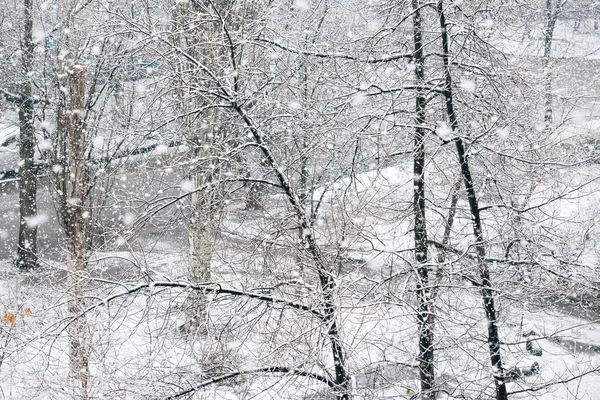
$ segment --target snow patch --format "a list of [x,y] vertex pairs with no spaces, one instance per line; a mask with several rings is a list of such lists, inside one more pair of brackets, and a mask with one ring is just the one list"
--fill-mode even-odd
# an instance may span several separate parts
[[475,92],[477,87],[475,82],[470,80],[462,79],[459,84],[459,87],[468,92],[472,92],[471,93]]
[[45,214],[39,214],[32,216],[28,217],[24,217],[24,219],[26,223],[29,228],[36,228],[40,225],[48,221],[48,216]]

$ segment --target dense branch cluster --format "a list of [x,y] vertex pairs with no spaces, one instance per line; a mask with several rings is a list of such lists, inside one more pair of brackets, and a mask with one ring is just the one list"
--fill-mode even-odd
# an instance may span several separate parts
[[600,46],[599,9],[592,0],[425,1],[193,0],[74,1],[0,0],[0,6],[15,13],[0,13],[0,192],[0,211],[0,305],[4,323],[0,329],[0,380],[10,386],[13,398],[153,398],[428,399],[507,399],[524,393],[544,399],[550,393],[588,399],[600,390],[594,383],[600,369],[599,344],[592,333],[598,322],[600,233],[597,229],[600,173],[597,131],[600,84],[595,81],[595,49]]

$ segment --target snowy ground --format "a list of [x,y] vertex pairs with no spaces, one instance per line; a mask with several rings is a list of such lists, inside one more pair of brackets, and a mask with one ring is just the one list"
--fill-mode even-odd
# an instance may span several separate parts
[[[151,155],[137,158],[112,179],[114,195],[100,214],[107,228],[106,243],[91,255],[85,278],[92,398],[97,399],[161,399],[214,377],[240,370],[252,370],[270,366],[285,366],[325,375],[333,368],[324,326],[312,314],[239,296],[209,294],[208,334],[194,339],[180,329],[186,318],[187,233],[184,202],[141,227],[136,222],[154,204],[188,189],[184,178]],[[340,178],[316,189],[312,200],[323,201],[314,230],[338,284],[337,300],[341,310],[340,322],[356,399],[412,399],[418,388],[418,373],[414,363],[417,349],[413,271],[410,265],[411,240],[412,175],[409,167],[389,166]],[[597,206],[600,202],[600,181],[576,190],[571,189],[600,176],[599,165],[586,164],[574,169],[545,171],[532,192],[529,206],[541,205],[548,193],[561,194],[560,199],[528,214],[521,231],[525,237],[546,237],[544,252],[565,254],[580,265],[576,271],[565,271],[558,260],[540,254],[534,259],[540,264],[530,269],[491,263],[493,279],[497,283],[503,354],[506,368],[539,365],[539,372],[510,382],[511,399],[600,399],[600,310],[597,297],[548,279],[562,273],[585,288],[597,285],[600,236]],[[41,270],[23,274],[10,265],[17,232],[18,193],[13,183],[0,184],[0,314],[0,399],[76,399],[67,356],[67,273],[64,269],[62,238],[47,187],[39,187],[40,213],[47,217],[40,227]],[[218,221],[211,279],[222,287],[318,307],[320,296],[314,271],[297,256],[298,234],[282,196],[272,195],[264,211],[248,211],[234,201]],[[489,398],[493,391],[486,340],[486,324],[477,290],[462,276],[476,273],[472,261],[452,254],[439,272],[436,331],[437,373],[442,398]],[[275,373],[249,374],[198,391],[194,399],[331,399],[331,392],[325,385],[303,377]],[[599,126],[597,82],[592,82],[577,102],[568,88],[582,86],[580,73],[555,88],[563,111],[573,104],[578,105],[565,115],[561,138],[594,134]],[[560,77],[572,69],[590,72],[600,56],[598,42],[583,29],[574,33],[569,26],[558,26],[554,61]],[[440,240],[451,184],[432,173],[431,212],[428,216],[431,238]],[[464,254],[472,244],[467,207],[463,197],[459,208],[452,245]],[[506,217],[486,218],[490,257],[502,257]],[[517,60],[541,49],[539,31],[533,31],[528,39],[507,43]],[[15,134],[16,124],[7,120],[0,123],[0,142]],[[544,352],[537,357],[526,352],[526,332]],[[14,164],[14,146],[4,148],[6,165]],[[482,206],[493,206],[495,198],[482,191]],[[533,177],[523,175],[526,188]],[[585,57],[585,61],[570,63],[576,57]],[[130,167],[139,161],[140,169]]]
[[[315,374],[332,367],[321,324],[308,314],[243,298],[220,295],[210,298],[209,335],[193,341],[178,329],[185,321],[186,288],[160,289],[150,282],[180,282],[185,276],[186,255],[184,237],[156,236],[159,226],[121,244],[122,251],[98,251],[91,257],[87,283],[89,335],[93,398],[128,399],[162,398],[219,374],[276,365],[307,369]],[[337,268],[343,334],[357,399],[410,398],[417,390],[415,302],[410,267],[393,263],[393,255],[410,248],[410,219],[403,219],[405,195],[412,182],[404,169],[389,168],[338,181],[329,187],[316,229],[324,248],[332,257],[340,251],[346,256]],[[600,389],[598,373],[589,373],[600,368],[600,332],[597,314],[560,309],[542,299],[520,297],[519,286],[509,282],[515,272],[493,266],[494,280],[505,281],[499,306],[506,367],[540,365],[539,373],[509,383],[514,398],[567,399],[596,399]],[[3,356],[0,371],[4,399],[63,399],[72,397],[66,353],[66,274],[59,262],[49,260],[40,271],[24,274],[15,271],[8,261],[2,261],[0,306],[17,317],[15,324],[2,324]],[[222,286],[254,293],[264,293],[306,304],[317,304],[319,296],[313,272],[299,269],[294,254],[293,235],[282,233],[280,221],[287,213],[282,197],[274,196],[267,216],[241,209],[230,211],[220,224],[222,232],[215,248],[213,280]],[[492,390],[485,338],[485,322],[476,288],[458,276],[444,272],[438,302],[438,375],[441,388],[453,398],[475,398]],[[201,390],[195,398],[265,398],[329,399],[328,388],[304,378],[278,374],[251,374]],[[536,358],[526,353],[523,332],[534,331],[544,354]],[[578,195],[576,206],[569,198],[554,206],[564,212],[587,206]],[[349,218],[337,214],[338,203],[350,185],[356,194],[344,200]],[[372,217],[393,206],[395,211],[386,224]],[[454,271],[472,272],[468,262],[453,264]],[[146,288],[125,296],[125,289],[147,284]],[[339,237],[340,230],[346,232],[346,243],[327,241]],[[186,234],[182,226],[177,235]]]

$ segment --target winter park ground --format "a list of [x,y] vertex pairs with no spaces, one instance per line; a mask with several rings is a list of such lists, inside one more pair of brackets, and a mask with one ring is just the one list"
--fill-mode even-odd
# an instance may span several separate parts
[[[186,277],[189,260],[187,244],[189,204],[184,200],[145,219],[154,208],[190,189],[183,176],[156,163],[158,155],[150,153],[134,157],[114,176],[110,199],[98,208],[101,225],[84,274],[87,330],[85,339],[90,353],[91,399],[164,399],[215,378],[239,371],[248,372],[200,389],[187,399],[333,399],[332,391],[321,382],[290,373],[253,373],[267,367],[283,367],[327,376],[333,367],[325,326],[310,313],[288,306],[292,303],[318,308],[321,300],[316,275],[309,260],[298,251],[297,227],[282,195],[268,192],[262,210],[247,210],[241,197],[224,206],[212,228],[214,240],[210,290],[206,295],[206,331],[196,337],[183,329],[192,288]],[[522,226],[523,236],[548,238],[524,266],[498,261],[489,263],[496,290],[504,364],[513,379],[508,385],[511,399],[600,400],[600,303],[596,291],[580,289],[597,287],[600,236],[597,212],[600,201],[600,165],[589,163],[574,168],[545,170],[529,201],[534,208]],[[413,247],[411,230],[412,178],[409,158],[348,174],[315,189],[313,200],[324,200],[314,231],[338,285],[336,296],[343,344],[348,356],[354,399],[414,399],[418,389],[416,303],[414,272],[409,259]],[[18,192],[14,182],[0,183],[0,314],[0,399],[77,399],[76,383],[69,375],[68,330],[72,320],[67,311],[69,282],[64,263],[63,235],[56,220],[47,178],[41,178],[38,191],[41,268],[26,273],[11,265],[17,238]],[[466,199],[459,200],[453,247],[445,263],[433,270],[437,286],[435,338],[436,376],[440,399],[490,399],[494,391],[486,339],[486,322],[478,289],[471,282],[477,271],[470,251],[473,243]],[[599,82],[585,79],[598,65],[598,42],[578,33],[576,38],[556,42],[556,96],[562,96],[565,110],[573,105],[559,141],[578,135],[596,135]],[[432,238],[439,240],[449,185],[431,174],[432,202],[428,219]],[[490,257],[501,261],[507,220],[492,213],[484,228]],[[523,57],[540,37],[507,45],[525,65],[538,63]],[[572,246],[578,270],[570,271],[551,254],[566,254]],[[266,303],[247,295],[273,297],[289,303]],[[482,190],[482,206],[493,206],[495,199]],[[560,26],[559,39],[575,33]],[[527,351],[528,342],[541,356]],[[214,292],[227,288],[239,294]],[[585,105],[577,104],[577,95],[585,99]],[[524,240],[524,254],[531,250]],[[549,196],[558,200],[544,204]]]
[[[250,371],[270,366],[284,366],[321,374],[332,367],[320,322],[303,311],[226,294],[208,295],[207,333],[194,339],[180,329],[186,318],[186,229],[179,215],[166,212],[155,226],[138,227],[123,216],[143,211],[118,200],[108,213],[115,234],[108,236],[104,245],[90,255],[86,276],[86,298],[92,399],[161,399],[217,376],[240,370]],[[333,260],[340,248],[326,239],[338,228],[338,195],[351,184],[358,194],[346,203],[355,230],[343,245],[344,256],[335,267],[343,340],[348,352],[348,363],[353,379],[355,399],[412,398],[418,387],[418,372],[415,365],[417,339],[412,271],[400,263],[394,264],[392,253],[410,248],[409,219],[376,224],[372,217],[395,204],[399,216],[411,179],[404,169],[390,167],[339,180],[328,187],[321,221],[317,224],[323,248]],[[540,371],[516,377],[508,386],[513,398],[568,399],[597,399],[600,392],[600,308],[595,297],[585,306],[576,298],[553,296],[543,290],[533,291],[530,286],[543,283],[541,270],[533,269],[528,274],[506,265],[494,264],[491,268],[499,293],[500,326],[506,367],[530,368],[537,362]],[[67,274],[61,261],[61,240],[47,191],[42,187],[39,192],[41,213],[48,216],[41,225],[43,262],[40,270],[24,273],[13,268],[10,257],[15,235],[14,225],[2,237],[0,308],[15,315],[14,323],[5,320],[1,327],[0,379],[3,399],[65,399],[74,396],[67,354]],[[212,280],[221,287],[248,293],[258,293],[309,305],[318,303],[317,281],[309,265],[300,268],[292,238],[282,233],[281,222],[288,215],[283,197],[269,195],[267,211],[248,211],[240,204],[230,204],[216,228]],[[477,289],[464,276],[474,273],[472,262],[462,260],[452,265],[452,274],[442,270],[436,315],[437,382],[441,398],[485,398],[493,392],[485,335],[486,325]],[[247,374],[199,390],[194,398],[246,399],[251,398],[328,399],[333,395],[324,384],[289,374]],[[2,216],[16,222],[17,192],[11,186],[2,188]],[[575,195],[549,207],[564,214],[590,205],[592,200]],[[138,182],[140,194],[150,186],[138,171],[127,173],[127,182]],[[526,340],[532,338],[543,351],[541,357],[526,352]],[[463,214],[457,224],[467,226],[469,221]],[[588,174],[598,173],[595,165]]]

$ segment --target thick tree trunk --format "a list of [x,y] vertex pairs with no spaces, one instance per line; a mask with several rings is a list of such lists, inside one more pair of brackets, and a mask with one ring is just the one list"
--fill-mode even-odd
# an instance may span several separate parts
[[[486,254],[480,213],[477,196],[474,186],[467,153],[461,136],[456,136],[455,143],[463,180],[466,189],[472,221],[480,278],[480,290],[483,300],[483,305],[487,321],[488,343],[496,391],[496,400],[507,400],[508,396],[507,392],[500,348],[500,343],[495,302],[489,271],[485,260]],[[452,88],[452,78],[449,65],[449,43],[446,20],[443,8],[443,1],[439,0],[438,4],[443,52],[443,60],[445,80],[444,94],[447,114],[454,134],[458,134],[459,126],[457,117],[454,108]]]
[[[204,186],[203,190],[195,192],[191,197],[192,210],[188,228],[189,260],[187,277],[191,283],[201,283],[211,281],[211,261],[213,249],[213,235],[211,231],[215,212],[215,199],[216,189],[210,185],[217,173],[214,163],[214,144],[220,128],[220,112],[217,108],[207,109],[202,113],[183,118],[184,133],[194,148],[195,164],[191,173],[191,178],[196,188]],[[218,55],[209,47],[214,34],[220,27],[219,25],[206,23],[203,31],[193,35],[187,33],[188,25],[193,22],[196,13],[204,13],[213,11],[213,5],[200,2],[181,2],[174,8],[172,26],[175,42],[189,54],[207,65],[213,65]],[[185,305],[186,315],[186,323],[180,328],[184,333],[195,334],[203,334],[207,332],[206,295],[194,290],[188,297]],[[205,101],[192,97],[188,104],[181,100],[190,95],[185,87],[178,92],[180,98],[178,107],[184,115],[192,108],[197,108],[207,105]],[[182,75],[187,73],[189,66],[182,64],[180,71]],[[195,78],[185,77],[180,82]]]
[[[415,123],[416,127],[415,134],[413,160],[414,184],[414,197],[413,208],[415,221],[414,225],[415,257],[417,265],[417,287],[419,335],[418,341],[419,345],[418,359],[420,372],[421,392],[422,399],[435,399],[434,384],[435,373],[434,356],[434,316],[429,279],[427,236],[425,209],[425,120],[426,97],[423,89],[417,89],[415,112]],[[416,83],[420,87],[424,82],[424,61],[422,37],[422,19],[418,0],[412,0],[413,21],[414,57]]]
[[[259,183],[250,183],[247,196],[246,195],[245,208],[247,210],[263,210],[264,208],[263,203],[265,195],[265,191],[263,186]],[[252,171],[249,166],[245,175],[249,178],[258,178],[255,176],[253,176]],[[263,159],[261,159],[259,172],[264,168],[268,168]],[[260,176],[257,177],[260,178]]]
[[[212,146],[219,121],[219,110],[212,109],[206,112],[207,122],[196,129],[197,135],[193,141],[195,148],[195,164],[193,174],[193,179],[195,188],[206,187],[205,190],[195,192],[191,197],[192,207],[192,214],[190,218],[188,239],[190,259],[188,269],[188,278],[192,284],[210,282],[211,278],[211,264],[213,241],[212,225],[215,214],[215,189],[210,187],[217,171],[212,164]],[[189,333],[207,333],[206,297],[204,293],[195,291],[188,297],[187,314],[187,320],[184,329]]]
[[20,158],[22,163],[19,172],[19,191],[20,219],[17,249],[16,264],[19,268],[26,269],[34,268],[38,265],[37,250],[37,222],[35,218],[37,211],[36,199],[37,191],[37,182],[33,172],[35,148],[36,143],[34,125],[34,105],[32,97],[32,87],[31,76],[34,46],[32,38],[33,32],[33,0],[24,0],[24,32],[22,46],[22,79],[20,91],[19,112],[20,138]]
[[65,227],[67,258],[67,268],[69,272],[69,276],[68,280],[70,293],[69,292],[68,309],[69,314],[74,320],[69,327],[69,352],[71,372],[73,379],[77,379],[81,385],[78,391],[84,400],[89,398],[89,368],[88,351],[86,346],[87,328],[87,323],[84,315],[82,314],[85,307],[82,290],[82,273],[85,269],[85,264],[84,251],[85,245],[83,227],[83,223],[80,213],[74,206],[67,214],[70,221]]
[[89,399],[89,387],[88,352],[86,347],[87,323],[82,313],[85,307],[82,291],[82,273],[85,269],[85,222],[83,216],[83,210],[86,198],[85,193],[85,141],[84,122],[86,69],[80,65],[74,65],[71,69],[69,80],[70,98],[67,117],[62,120],[67,123],[66,130],[68,144],[67,185],[67,195],[64,199],[64,206],[63,225],[66,237],[67,259],[67,268],[69,272],[70,294],[68,309],[70,316],[76,320],[71,324],[69,332],[70,338],[70,360],[73,374],[77,376],[81,384],[81,394],[83,399]]
[[[87,73],[86,69],[74,61],[75,54],[69,53],[61,62],[61,73],[57,74],[56,82],[58,90],[56,152],[54,162],[62,168],[55,171],[55,186],[57,193],[57,210],[59,219],[65,233],[69,291],[68,308],[69,315],[73,320],[68,328],[69,340],[70,378],[78,385],[75,395],[84,400],[89,399],[90,391],[87,342],[88,326],[84,313],[85,305],[83,295],[82,274],[86,267],[86,253],[84,208],[86,201],[85,134],[85,89]],[[62,49],[71,49],[72,3],[68,0],[61,3],[62,27],[60,41]]]

